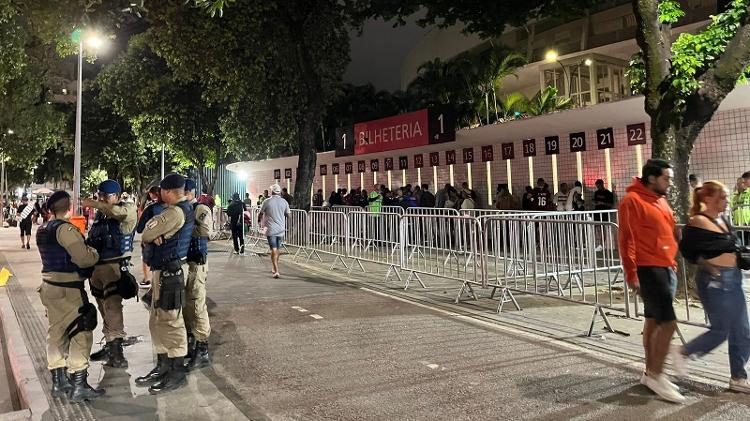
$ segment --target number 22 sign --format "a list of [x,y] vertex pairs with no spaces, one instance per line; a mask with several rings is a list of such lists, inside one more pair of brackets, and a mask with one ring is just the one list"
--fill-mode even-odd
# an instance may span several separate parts
[[645,123],[640,123],[627,126],[627,131],[628,145],[631,146],[638,145],[642,145],[646,144],[645,127]]

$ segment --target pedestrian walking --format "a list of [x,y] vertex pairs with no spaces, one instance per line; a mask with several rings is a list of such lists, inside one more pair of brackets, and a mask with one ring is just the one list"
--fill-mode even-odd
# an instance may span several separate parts
[[207,259],[208,247],[208,240],[212,223],[211,211],[209,207],[198,202],[196,198],[196,184],[194,180],[188,178],[185,183],[185,194],[194,211],[194,225],[187,257],[188,267],[188,273],[186,285],[186,302],[184,308],[184,317],[188,338],[187,369],[191,370],[206,367],[210,364],[208,348],[208,341],[211,330],[206,302],[206,285],[208,269]]
[[286,229],[286,218],[291,215],[291,211],[289,207],[289,203],[281,197],[282,191],[278,184],[274,184],[270,188],[272,195],[263,205],[260,210],[259,217],[259,222],[266,230],[265,234],[271,251],[271,258],[273,278],[279,278],[279,266],[280,248],[282,244]]
[[227,209],[227,214],[230,219],[230,225],[234,250],[234,254],[245,255],[244,228],[244,206],[240,199],[239,193],[233,193],[232,200]]
[[740,245],[728,220],[723,216],[728,200],[728,193],[724,185],[716,181],[709,181],[694,190],[690,221],[684,229],[679,249],[688,261],[699,265],[696,281],[699,296],[710,323],[710,329],[683,346],[673,346],[671,357],[679,374],[685,375],[686,358],[693,355],[702,356],[712,351],[727,340],[731,377],[729,381],[729,389],[737,392],[750,393],[750,388],[745,367],[750,356],[750,328],[745,293],[743,289],[743,275],[738,267],[737,252]]
[[632,185],[626,189],[626,194],[619,206],[619,248],[626,281],[630,287],[639,293],[643,300],[645,321],[643,332],[643,342],[646,366],[640,382],[667,401],[680,403],[686,400],[663,372],[664,363],[676,325],[676,317],[672,302],[676,291],[677,283],[675,258],[678,246],[674,235],[675,223],[673,213],[665,198],[673,180],[673,171],[670,164],[662,160],[652,159],[643,166],[641,178],[634,178]]
[[[153,271],[152,302],[149,317],[149,328],[154,349],[157,355],[157,364],[149,373],[135,380],[136,385],[140,387],[150,386],[149,393],[156,394],[177,389],[186,384],[184,361],[187,351],[187,336],[183,314],[183,306],[185,302],[185,288],[188,265],[186,261],[193,232],[194,220],[193,208],[184,195],[185,178],[177,174],[169,174],[160,183],[162,199],[166,206],[162,212],[148,221],[142,236],[142,241],[155,244],[149,264]],[[235,195],[240,206],[239,195]]]
[[34,207],[28,203],[28,196],[22,195],[21,204],[17,209],[17,214],[22,244],[22,249],[24,248],[28,250],[30,249],[30,243],[32,227],[32,222],[36,213]]
[[126,336],[124,321],[122,300],[134,297],[137,293],[137,283],[129,272],[130,260],[132,254],[137,214],[135,205],[121,200],[121,187],[116,180],[106,180],[98,185],[97,200],[85,199],[81,200],[81,205],[98,210],[88,236],[87,243],[96,249],[100,258],[95,267],[90,280],[90,286],[103,320],[103,334],[106,342],[103,348],[90,356],[93,361],[105,361],[106,366],[117,368],[127,368],[128,364],[123,351],[123,340]]
[[86,245],[84,237],[78,229],[69,222],[71,205],[70,195],[63,191],[57,191],[50,196],[45,206],[50,213],[50,220],[37,230],[36,240],[42,262],[42,284],[40,288],[41,301],[46,310],[48,322],[47,347],[47,360],[52,379],[52,397],[67,396],[71,402],[80,402],[97,398],[106,392],[102,389],[94,389],[87,382],[89,360],[93,339],[92,331],[97,327],[97,311],[95,306],[89,302],[84,287],[84,281],[90,274],[89,268],[93,267],[99,259],[97,251],[92,247]]

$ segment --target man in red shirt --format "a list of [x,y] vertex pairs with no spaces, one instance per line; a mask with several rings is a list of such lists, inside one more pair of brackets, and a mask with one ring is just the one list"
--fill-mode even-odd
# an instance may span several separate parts
[[643,301],[645,321],[643,332],[643,342],[646,358],[646,369],[641,378],[641,382],[665,400],[681,404],[685,399],[662,372],[665,360],[676,325],[676,317],[672,303],[677,285],[675,256],[678,250],[673,213],[665,198],[673,178],[673,171],[669,163],[652,158],[642,169],[642,177],[634,179],[619,207],[619,239],[620,253],[627,283],[641,295]]

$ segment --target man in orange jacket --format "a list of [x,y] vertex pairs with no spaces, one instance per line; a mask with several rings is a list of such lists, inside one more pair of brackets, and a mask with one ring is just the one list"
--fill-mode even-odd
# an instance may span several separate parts
[[665,400],[681,404],[685,399],[662,372],[665,360],[676,325],[676,316],[672,303],[677,285],[675,257],[678,251],[678,244],[675,235],[675,222],[673,213],[665,197],[673,179],[673,170],[669,163],[652,158],[643,166],[641,179],[635,177],[619,207],[619,247],[626,280],[629,286],[637,291],[643,299],[645,322],[643,332],[643,342],[646,358],[646,368],[641,378],[641,382]]

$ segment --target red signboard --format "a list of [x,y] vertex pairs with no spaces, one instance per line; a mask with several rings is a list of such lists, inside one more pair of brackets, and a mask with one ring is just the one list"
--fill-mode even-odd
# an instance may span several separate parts
[[424,159],[422,154],[419,154],[414,156],[414,167],[417,168],[423,168],[424,166]]
[[373,121],[354,124],[355,146],[355,154],[366,154],[427,145],[429,141],[428,122],[428,112],[426,109]]

